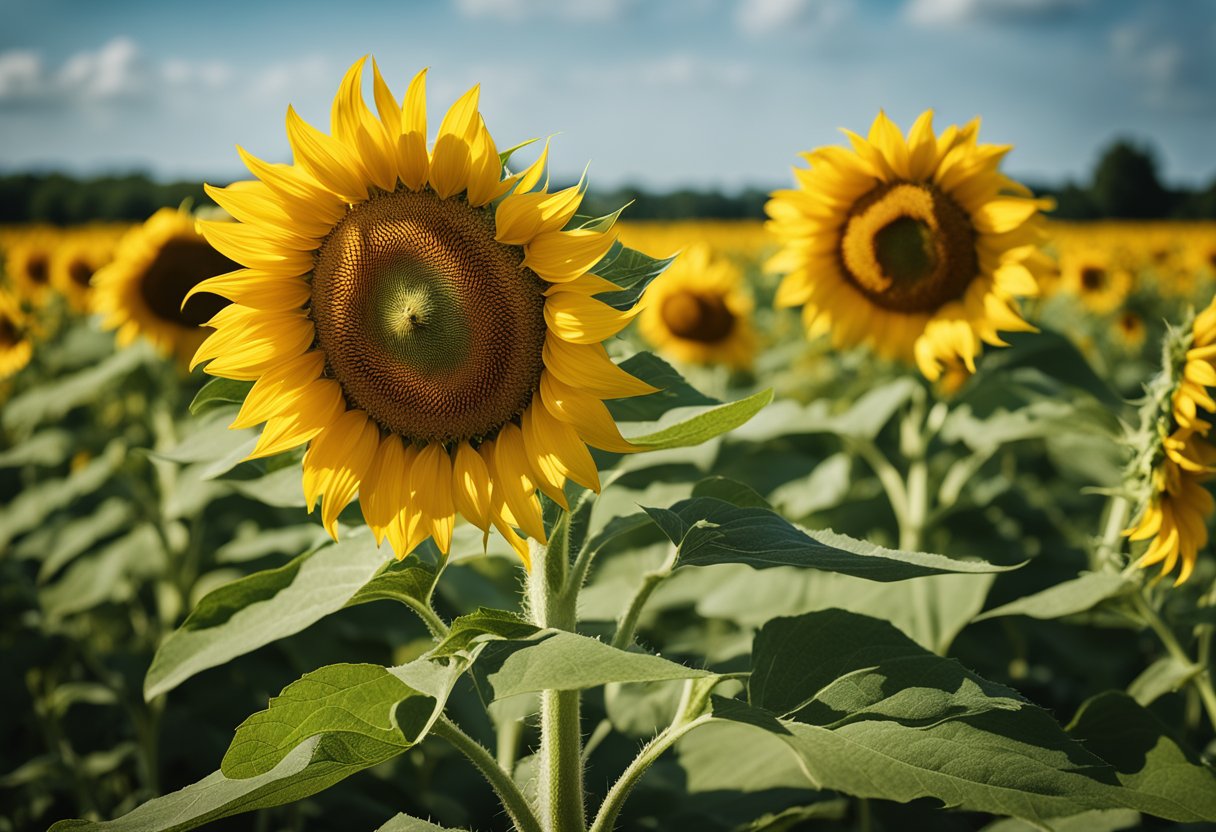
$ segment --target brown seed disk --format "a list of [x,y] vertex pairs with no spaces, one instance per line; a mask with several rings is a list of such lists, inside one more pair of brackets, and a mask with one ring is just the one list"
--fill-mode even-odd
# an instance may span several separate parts
[[10,319],[6,316],[0,314],[0,347],[11,347],[17,345],[21,340],[21,334],[15,322]]
[[75,285],[83,287],[89,287],[94,270],[90,264],[82,259],[77,258],[72,260],[69,264],[67,269],[69,278]]
[[1098,291],[1104,288],[1106,284],[1106,271],[1100,267],[1088,266],[1081,269],[1080,274],[1080,282],[1084,290],[1089,291]]
[[880,184],[859,199],[850,210],[838,251],[842,271],[848,280],[876,305],[897,312],[914,313],[932,312],[950,301],[960,299],[978,274],[976,233],[968,215],[951,197],[931,183],[895,182]]
[[735,317],[721,297],[690,292],[679,292],[664,299],[661,309],[661,315],[668,329],[679,338],[710,344],[720,342],[729,336],[735,326]]
[[25,267],[27,278],[33,283],[39,285],[43,285],[49,282],[50,270],[48,256],[40,252],[30,255]]
[[379,196],[352,208],[320,246],[312,284],[311,313],[330,374],[340,383],[350,404],[363,410],[383,428],[412,440],[443,443],[488,437],[525,410],[539,384],[545,334],[543,281],[523,265],[523,248],[496,243],[492,211],[471,207],[462,196],[440,200],[435,193],[403,190]]
[[240,268],[238,264],[221,254],[202,239],[173,238],[162,245],[153,260],[139,280],[140,295],[149,309],[156,317],[186,327],[199,327],[230,303],[227,299],[208,293],[196,294],[182,309],[182,302],[188,292],[202,280]]

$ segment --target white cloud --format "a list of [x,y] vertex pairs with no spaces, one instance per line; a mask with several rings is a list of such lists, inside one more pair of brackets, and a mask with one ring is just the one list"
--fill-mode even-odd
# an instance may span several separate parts
[[1024,20],[1049,19],[1075,11],[1088,4],[1089,0],[909,0],[904,9],[905,17],[915,23],[931,26],[942,25],[955,25],[987,20]]
[[840,21],[849,12],[849,5],[843,0],[740,0],[735,15],[736,24],[747,34],[758,36],[794,29],[823,28]]
[[194,62],[176,58],[155,66],[145,59],[138,45],[129,37],[116,37],[94,50],[85,50],[71,55],[57,68],[47,67],[39,53],[28,50],[12,50],[0,53],[0,107],[97,107],[120,102],[150,102],[170,86],[177,94],[194,89],[215,90],[227,87],[234,82],[234,72],[230,66],[220,61]]
[[455,5],[461,15],[471,18],[490,18],[517,22],[531,18],[548,17],[580,22],[600,22],[619,18],[636,4],[637,0],[456,0]]
[[638,62],[620,70],[617,79],[623,78],[647,85],[698,88],[738,88],[746,85],[753,79],[754,73],[748,65],[737,61],[710,60],[683,52],[671,54],[651,60]]

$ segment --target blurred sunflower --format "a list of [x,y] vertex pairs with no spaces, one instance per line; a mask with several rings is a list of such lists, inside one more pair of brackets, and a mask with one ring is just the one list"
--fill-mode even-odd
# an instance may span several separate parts
[[193,292],[202,280],[239,268],[237,264],[211,246],[196,229],[194,217],[187,212],[163,207],[144,223],[128,231],[118,243],[113,260],[92,276],[95,310],[103,315],[102,327],[117,330],[117,343],[126,346],[142,335],[166,355],[175,355],[185,364],[209,332],[203,327],[215,314],[228,305],[228,301],[218,295]]
[[1207,438],[1212,424],[1205,417],[1216,412],[1216,404],[1207,388],[1216,385],[1216,300],[1195,318],[1189,331],[1174,332],[1164,354],[1177,357],[1164,373],[1170,389],[1164,403],[1164,413],[1153,423],[1160,450],[1150,448],[1147,457],[1153,462],[1147,483],[1148,495],[1132,528],[1126,532],[1132,541],[1151,541],[1136,563],[1143,568],[1160,564],[1162,577],[1179,567],[1175,585],[1185,582],[1193,572],[1199,551],[1208,544],[1208,522],[1216,509],[1216,502],[1203,484],[1216,472],[1216,449]]
[[756,349],[756,340],[751,321],[753,305],[750,296],[744,292],[740,270],[727,260],[714,257],[706,244],[695,244],[679,256],[672,265],[648,287],[645,307],[639,319],[639,328],[643,337],[661,352],[683,361],[701,364],[723,364],[736,369],[746,369],[751,366]]
[[959,358],[971,372],[984,343],[1002,345],[998,330],[1033,330],[1016,309],[1016,299],[1039,294],[1038,276],[1049,264],[1036,251],[1042,237],[1041,209],[1051,205],[999,172],[998,166],[1010,147],[977,143],[979,120],[934,135],[931,110],[918,117],[906,140],[896,125],[880,112],[866,139],[847,130],[853,150],[827,146],[803,155],[811,168],[794,170],[799,189],[775,191],[766,207],[770,227],[784,245],[769,263],[769,270],[786,274],[776,297],[778,307],[802,306],[805,325],[810,336],[830,332],[835,347],[869,343],[884,357],[916,362],[924,376],[934,381],[952,358]]
[[64,296],[75,311],[86,314],[91,311],[92,295],[92,278],[99,268],[112,259],[113,247],[108,240],[98,235],[80,232],[62,242],[55,251],[51,265],[51,284]]
[[48,231],[40,229],[34,229],[24,232],[12,243],[5,253],[6,270],[12,286],[20,297],[35,306],[43,306],[51,296],[51,263],[55,245],[55,235]]
[[429,537],[447,553],[456,512],[484,531],[496,526],[527,563],[527,542],[514,532],[545,540],[538,489],[563,506],[566,478],[596,490],[600,479],[587,445],[618,452],[636,450],[621,435],[603,400],[653,392],[653,388],[616,367],[600,343],[626,326],[639,309],[620,311],[593,298],[618,287],[589,272],[614,242],[615,234],[600,228],[565,229],[583,200],[581,185],[550,194],[541,183],[548,149],[523,173],[504,177],[498,150],[478,110],[479,89],[475,86],[450,107],[428,154],[424,69],[414,77],[402,103],[394,98],[373,62],[376,115],[365,105],[361,91],[364,58],[348,70],[333,105],[330,136],[319,132],[288,108],[287,129],[295,164],[271,165],[240,151],[257,180],[207,191],[241,223],[199,223],[211,244],[246,267],[198,286],[234,301],[209,322],[216,330],[194,356],[213,375],[256,381],[232,427],[267,423],[251,457],[267,456],[310,442],[303,463],[304,492],[311,508],[320,498],[323,525],[336,537],[338,514],[358,495],[364,517],[380,542],[386,537],[400,559]]
[[1075,248],[1069,247],[1060,252],[1061,283],[1063,290],[1077,296],[1088,309],[1097,314],[1106,314],[1119,308],[1130,294],[1133,284],[1131,272],[1117,262],[1109,251],[1094,247]]
[[26,319],[15,296],[5,288],[0,288],[0,379],[5,379],[13,375],[27,365],[32,355],[32,344],[27,331]]
[[1119,342],[1130,351],[1138,350],[1143,345],[1146,338],[1146,329],[1144,321],[1141,316],[1131,311],[1124,311],[1115,321],[1114,330]]

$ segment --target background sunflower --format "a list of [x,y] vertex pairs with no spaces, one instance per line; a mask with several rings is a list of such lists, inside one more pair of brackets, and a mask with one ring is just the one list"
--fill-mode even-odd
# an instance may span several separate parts
[[794,170],[799,188],[774,192],[767,206],[770,228],[784,244],[767,268],[786,275],[776,295],[779,307],[801,306],[807,333],[813,335],[830,332],[835,347],[867,343],[885,357],[915,362],[928,379],[936,379],[949,359],[958,358],[972,371],[983,342],[1000,345],[999,330],[1031,330],[1017,311],[1016,299],[1038,294],[1038,275],[1046,265],[1034,252],[1042,238],[1040,209],[1051,204],[1037,199],[997,169],[1010,147],[978,144],[979,120],[934,135],[931,110],[915,122],[907,137],[881,112],[866,138],[845,130],[853,148],[824,147],[804,155],[811,168]]

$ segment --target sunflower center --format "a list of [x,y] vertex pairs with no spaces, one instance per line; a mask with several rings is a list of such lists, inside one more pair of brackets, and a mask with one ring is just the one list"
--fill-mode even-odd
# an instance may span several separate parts
[[318,253],[312,284],[311,314],[316,325],[318,345],[325,354],[329,373],[340,383],[351,406],[362,409],[383,428],[412,440],[445,443],[486,438],[525,410],[539,384],[545,333],[543,281],[522,265],[523,249],[496,243],[492,211],[471,207],[461,196],[441,200],[434,192],[399,190],[354,206],[324,241]]
[[70,280],[76,285],[82,287],[89,287],[94,270],[88,263],[80,259],[74,259],[69,264],[67,269]]
[[931,183],[896,182],[881,184],[860,198],[851,209],[840,244],[839,254],[847,279],[878,306],[901,312],[928,312],[962,296],[978,272],[976,234],[969,217],[955,201]]
[[0,347],[8,348],[17,345],[21,340],[21,333],[15,322],[10,319],[6,316],[0,315]]
[[218,252],[202,239],[173,238],[162,245],[138,282],[140,294],[152,314],[161,319],[185,327],[196,327],[204,324],[229,303],[226,299],[209,293],[201,293],[194,296],[183,307],[182,302],[188,292],[202,280],[240,268],[238,264]]
[[661,309],[661,315],[668,329],[679,338],[706,343],[716,343],[726,338],[734,328],[735,317],[720,297],[702,295],[690,292],[683,292],[671,295],[664,300]]
[[1082,288],[1086,291],[1096,292],[1104,288],[1106,284],[1106,271],[1100,267],[1092,266],[1088,266],[1081,269],[1080,274],[1080,280]]
[[42,285],[49,282],[49,259],[47,255],[40,253],[35,253],[30,256],[26,263],[26,275],[31,282],[38,285]]

